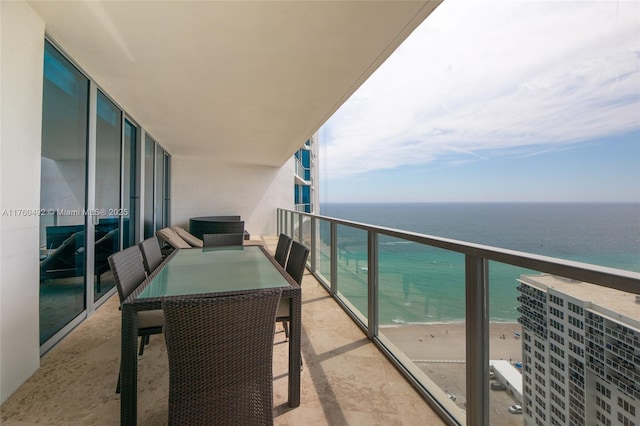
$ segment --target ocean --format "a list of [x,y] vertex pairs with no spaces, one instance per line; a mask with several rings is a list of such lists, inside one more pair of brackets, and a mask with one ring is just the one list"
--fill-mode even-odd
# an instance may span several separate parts
[[[606,203],[325,203],[320,206],[321,215],[447,238],[640,272],[640,204]],[[379,252],[380,290],[379,303],[381,324],[451,322],[464,320],[464,258],[461,254],[435,249],[396,239],[381,237]],[[338,226],[338,237],[340,261],[339,290],[358,308],[366,314],[366,233],[343,226]],[[517,280],[521,274],[530,274],[538,272],[490,261],[489,267],[490,289],[490,318],[496,322],[513,322],[517,320]],[[326,238],[327,228],[320,227],[322,238]]]

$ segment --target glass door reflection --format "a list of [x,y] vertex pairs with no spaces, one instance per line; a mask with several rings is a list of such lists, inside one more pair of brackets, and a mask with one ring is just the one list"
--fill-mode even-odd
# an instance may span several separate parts
[[122,214],[120,203],[121,138],[122,133],[121,126],[122,120],[121,111],[107,98],[98,90],[97,103],[95,201],[96,213],[94,256],[94,302],[115,286],[107,260],[109,256],[119,250],[120,232],[120,221]]
[[154,179],[155,171],[154,167],[155,151],[155,141],[147,136],[144,143],[144,238],[150,238],[155,234],[154,221],[154,207],[155,203],[154,198]]
[[89,80],[49,43],[45,42],[43,93],[40,207],[48,213],[40,217],[40,290],[39,299],[40,345],[44,344],[86,309],[85,257],[86,161],[88,126],[88,104]]

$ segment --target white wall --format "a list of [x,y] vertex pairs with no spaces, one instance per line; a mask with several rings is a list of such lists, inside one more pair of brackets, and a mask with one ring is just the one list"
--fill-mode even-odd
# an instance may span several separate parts
[[293,209],[294,177],[294,164],[292,159],[281,168],[214,163],[213,159],[171,156],[171,224],[183,226],[187,230],[190,217],[218,215],[240,215],[245,222],[245,229],[249,231],[252,238],[264,235],[276,235],[276,211],[277,207]]
[[39,270],[38,266],[39,224],[38,216],[12,216],[4,209],[38,209],[39,205],[43,74],[44,24],[25,2],[14,2],[0,1],[0,105],[1,110],[0,129],[0,399],[3,403],[39,366]]

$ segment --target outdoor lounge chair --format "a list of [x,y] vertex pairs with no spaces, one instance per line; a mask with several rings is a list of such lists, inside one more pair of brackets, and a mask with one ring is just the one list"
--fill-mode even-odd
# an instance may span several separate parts
[[203,241],[185,230],[185,229],[179,226],[174,226],[171,226],[171,228],[177,235],[185,241],[191,246],[194,247],[199,248],[203,247]]
[[156,235],[163,241],[169,244],[175,249],[192,248],[192,246],[183,239],[172,229],[168,227],[166,227],[156,231]]

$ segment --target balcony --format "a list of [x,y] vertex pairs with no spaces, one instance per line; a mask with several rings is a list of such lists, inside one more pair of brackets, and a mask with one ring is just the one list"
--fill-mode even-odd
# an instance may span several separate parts
[[[303,324],[302,343],[303,361],[301,406],[294,409],[287,407],[287,344],[282,332],[276,333],[274,348],[274,401],[275,424],[335,425],[340,424],[423,424],[436,425],[444,423],[387,359],[337,305],[313,276],[307,272],[303,280]],[[116,294],[43,358],[40,369],[2,405],[1,424],[78,424],[119,425],[120,399],[114,392],[118,373],[120,341],[120,315]],[[138,409],[140,425],[158,425],[167,424],[168,372],[164,340],[156,335],[139,360],[139,386]],[[278,237],[262,237],[268,247],[274,252]]]
[[[290,409],[286,404],[287,345],[281,332],[275,335],[274,394],[276,424],[294,424],[303,420],[311,424],[361,424],[382,420],[386,423],[397,423],[495,425],[519,423],[523,421],[505,409],[516,402],[522,404],[522,389],[515,388],[516,363],[523,371],[531,371],[531,363],[507,362],[509,351],[521,344],[520,333],[495,332],[497,326],[507,331],[505,324],[489,324],[487,291],[489,279],[486,263],[493,261],[592,282],[604,282],[617,290],[638,291],[638,274],[407,232],[285,210],[278,210],[278,228],[311,247],[309,270],[303,281],[303,350],[302,401],[300,408]],[[113,297],[43,358],[41,368],[2,407],[2,423],[73,423],[118,424],[119,400],[114,391],[119,362],[119,315],[117,299]],[[452,301],[441,298],[416,304],[415,281],[426,277],[392,270],[387,261],[388,242],[413,243],[412,252],[423,248],[459,252],[462,267],[446,266],[464,277],[462,284],[444,279],[437,287],[459,285],[461,296]],[[155,338],[139,362],[139,424],[164,424],[167,413],[168,376],[163,341]],[[413,322],[421,310],[447,318],[442,306],[464,308],[465,324],[430,325]],[[572,368],[569,380],[581,389],[585,380]],[[552,382],[545,365],[535,369],[544,375],[543,380]],[[262,237],[273,252],[277,237]],[[365,238],[358,251],[356,235]],[[523,341],[531,340],[531,335],[523,334]],[[403,291],[394,292],[394,284]],[[489,386],[495,382],[505,387]],[[562,375],[567,372],[561,362]],[[416,261],[410,256],[404,262]]]

